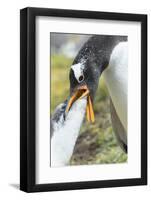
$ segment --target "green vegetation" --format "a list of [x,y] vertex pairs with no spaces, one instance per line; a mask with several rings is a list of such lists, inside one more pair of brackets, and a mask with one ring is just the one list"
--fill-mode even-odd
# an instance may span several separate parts
[[[111,122],[110,116],[109,99],[107,88],[102,77],[99,84],[99,85],[94,103],[95,121],[93,124],[89,123],[85,120],[82,126],[80,131],[80,135],[75,146],[74,152],[70,162],[71,165],[89,164],[110,163],[121,163],[127,161],[127,156],[121,149],[117,143],[116,139],[113,132]],[[57,105],[62,102],[68,97],[69,93],[69,69],[72,63],[72,59],[65,58],[64,56],[56,55],[51,56],[51,74],[52,72],[51,79],[51,114]]]
[[51,90],[50,95],[51,93],[51,112],[52,114],[57,105],[64,101],[68,96],[69,94],[69,68],[72,62],[72,59],[68,59],[62,56],[57,55],[53,55],[51,58],[51,78],[51,87],[50,85]]

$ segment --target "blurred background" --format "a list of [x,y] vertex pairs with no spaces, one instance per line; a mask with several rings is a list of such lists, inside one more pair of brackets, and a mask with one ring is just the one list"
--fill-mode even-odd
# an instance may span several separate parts
[[[70,161],[70,165],[94,164],[117,163],[127,162],[127,156],[121,149],[117,143],[114,134],[112,127],[110,116],[110,112],[108,91],[102,76],[100,79],[99,85],[95,99],[94,103],[95,121],[93,124],[89,123],[85,119],[83,124],[81,128],[79,137],[76,143],[73,155]],[[51,115],[56,107],[56,106],[68,98],[69,92],[69,71],[73,61],[76,55],[85,42],[86,42],[91,35],[68,34],[56,33],[50,33],[50,45],[51,49],[50,53],[51,83],[50,87],[51,101],[50,105]]]

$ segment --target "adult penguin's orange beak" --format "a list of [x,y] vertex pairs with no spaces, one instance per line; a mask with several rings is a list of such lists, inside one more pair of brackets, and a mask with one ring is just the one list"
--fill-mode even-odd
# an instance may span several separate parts
[[90,92],[86,84],[84,85],[78,87],[78,89],[77,87],[75,91],[69,100],[66,108],[66,112],[67,114],[75,101],[82,98],[87,97],[86,115],[88,121],[90,122],[94,122],[95,120],[94,112],[93,110],[92,101],[90,96]]

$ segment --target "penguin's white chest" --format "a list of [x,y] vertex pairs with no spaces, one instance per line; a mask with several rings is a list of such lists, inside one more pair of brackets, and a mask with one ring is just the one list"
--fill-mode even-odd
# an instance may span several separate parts
[[109,65],[105,71],[104,69],[103,75],[109,91],[111,98],[117,113],[126,131],[127,129],[127,90],[128,70],[128,42],[121,42],[114,48],[112,53],[110,59]]

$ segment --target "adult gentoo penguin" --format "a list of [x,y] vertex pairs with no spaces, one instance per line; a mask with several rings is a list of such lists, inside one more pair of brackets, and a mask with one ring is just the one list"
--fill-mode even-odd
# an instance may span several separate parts
[[102,72],[108,88],[110,94],[111,100],[111,116],[113,128],[119,142],[122,148],[127,152],[127,79],[128,51],[127,36],[116,36],[98,35],[94,35],[85,43],[74,60],[70,70],[70,96],[69,100],[64,103],[57,108],[52,118],[53,133],[51,144],[51,156],[52,154],[51,163],[53,166],[66,165],[69,161],[72,155],[75,143],[78,136],[81,125],[86,111],[88,121],[94,122],[93,101],[95,96],[99,81]]

